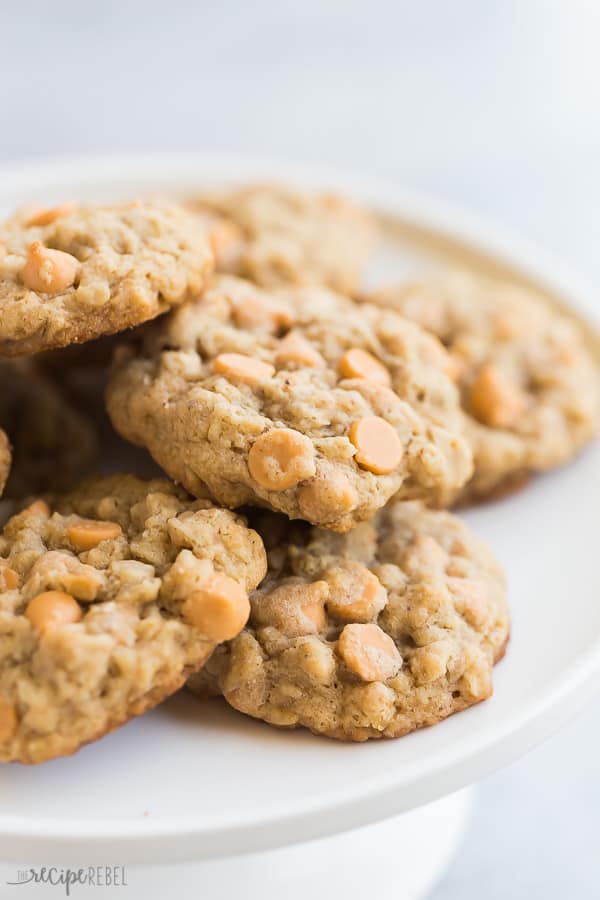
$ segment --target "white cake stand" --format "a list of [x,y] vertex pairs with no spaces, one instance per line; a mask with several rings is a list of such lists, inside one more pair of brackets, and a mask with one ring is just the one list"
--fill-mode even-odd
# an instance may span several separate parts
[[[468,511],[464,517],[494,548],[508,570],[514,630],[506,659],[496,668],[494,698],[437,726],[397,741],[344,745],[302,732],[280,732],[236,714],[217,701],[202,704],[185,693],[75,756],[33,768],[0,766],[0,897],[44,896],[42,885],[8,885],[26,865],[127,865],[128,896],[161,897],[172,891],[182,897],[230,898],[242,890],[266,898],[320,896],[419,898],[425,896],[453,853],[467,818],[470,797],[464,792],[453,794],[527,751],[575,714],[600,686],[600,623],[597,506],[600,495],[600,447],[587,449],[572,465],[535,481],[525,490],[501,502]],[[101,200],[164,191],[187,191],[206,183],[268,177],[342,189],[378,210],[386,227],[386,242],[371,277],[411,273],[434,265],[457,263],[536,285],[552,301],[568,305],[576,316],[594,320],[593,294],[553,260],[467,214],[366,179],[269,162],[227,158],[178,156],[72,161],[21,166],[0,171],[0,207],[80,198]],[[76,888],[73,896],[87,896],[86,889]],[[590,328],[590,346],[600,346]]]

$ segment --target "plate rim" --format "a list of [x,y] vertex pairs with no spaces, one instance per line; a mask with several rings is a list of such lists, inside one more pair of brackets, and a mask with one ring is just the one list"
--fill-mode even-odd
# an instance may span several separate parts
[[[104,860],[114,858],[147,862],[149,852],[155,862],[210,858],[278,847],[372,823],[422,805],[468,785],[517,758],[550,735],[575,715],[600,688],[600,634],[588,647],[526,705],[514,722],[506,722],[501,731],[490,726],[470,742],[469,752],[442,761],[409,784],[394,785],[386,772],[347,789],[333,803],[330,795],[322,806],[315,800],[286,814],[273,815],[271,809],[255,810],[243,820],[214,823],[207,827],[195,817],[170,816],[154,820],[73,819],[62,821],[46,817],[0,815],[0,844],[3,858],[22,859],[68,847],[70,854],[80,847]],[[600,323],[591,286],[571,267],[521,235],[459,205],[368,175],[304,163],[227,153],[137,153],[50,159],[4,164],[0,167],[0,194],[31,189],[34,184],[93,180],[98,185],[121,179],[146,177],[183,187],[209,180],[245,180],[267,176],[315,187],[331,187],[363,201],[381,213],[448,236],[526,276],[563,298],[572,311],[598,330]]]

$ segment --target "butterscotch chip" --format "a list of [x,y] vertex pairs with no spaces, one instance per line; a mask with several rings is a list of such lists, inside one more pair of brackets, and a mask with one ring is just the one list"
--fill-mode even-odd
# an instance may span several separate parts
[[325,465],[319,475],[298,489],[298,503],[304,518],[310,521],[329,521],[349,515],[358,503],[358,493],[344,473],[333,468],[328,469]]
[[104,592],[106,577],[103,573],[91,565],[84,563],[71,552],[66,552],[58,550],[49,550],[34,562],[29,573],[27,583],[27,592],[29,597],[46,591],[48,587],[68,594],[79,601],[95,601]]
[[300,334],[292,331],[287,334],[281,341],[275,355],[275,361],[278,367],[283,368],[288,368],[292,366],[303,367],[326,367],[325,361],[321,354]]
[[385,589],[377,577],[370,570],[360,563],[349,561],[338,566],[324,576],[329,588],[329,592],[327,600],[327,608],[330,615],[342,621],[365,622],[373,621],[386,604],[387,598]]
[[469,623],[474,626],[478,626],[484,621],[486,613],[486,605],[485,596],[479,584],[465,577],[458,577],[455,579],[449,579],[449,588],[454,593],[456,607],[464,616]]
[[[463,425],[456,387],[431,358],[432,337],[389,311],[362,305],[318,288],[266,292],[238,278],[219,276],[202,296],[147,328],[138,353],[117,361],[107,389],[107,405],[114,427],[128,440],[146,447],[170,476],[193,492],[206,490],[226,506],[260,505],[342,532],[371,517],[394,494],[422,496],[439,505],[450,502],[471,473],[470,454],[461,433]],[[359,348],[369,353],[389,372],[391,387],[365,377],[340,377],[340,359]],[[241,327],[239,316],[249,298],[264,312]]]
[[218,217],[211,225],[209,232],[211,246],[215,259],[216,263],[220,269],[227,269],[233,262],[239,254],[243,240],[243,234],[239,228],[235,223]]
[[89,550],[96,546],[103,541],[114,540],[122,534],[122,527],[115,522],[80,519],[75,521],[67,527],[66,532],[67,538],[75,549],[79,552]]
[[377,624],[349,624],[344,627],[338,640],[338,651],[344,662],[352,672],[365,681],[385,681],[397,673],[402,664],[402,659],[392,639]]
[[318,633],[326,626],[325,603],[329,594],[329,589],[326,581],[322,580],[307,583],[303,580],[291,578],[285,580],[271,591],[256,594],[253,612],[255,625],[273,626],[289,637]]
[[216,259],[219,271],[240,275],[268,288],[285,284],[310,285],[319,284],[344,292],[354,292],[359,285],[364,267],[375,240],[377,224],[371,215],[345,198],[326,193],[321,194],[297,191],[284,185],[257,184],[199,197],[190,204],[202,214],[224,217],[235,224],[238,230],[235,252]]
[[527,405],[524,393],[517,387],[510,384],[501,371],[492,365],[486,365],[481,369],[471,387],[470,392],[470,406],[473,413],[479,421],[491,427],[504,429],[513,427],[526,412]]
[[59,627],[63,625],[77,623],[82,617],[82,610],[73,596],[61,591],[51,590],[36,595],[27,605],[24,614],[38,632],[43,634],[50,629]]
[[131,204],[109,207],[86,206],[37,212],[25,218],[17,215],[0,226],[0,238],[6,251],[0,258],[0,354],[14,356],[86,341],[139,324],[182,302],[202,289],[213,265],[213,256],[206,231],[195,216],[174,205]]
[[[333,650],[316,636],[309,635],[297,641],[295,649],[286,655],[286,661],[291,655],[299,670],[303,672],[311,679],[320,684],[325,685],[329,684],[335,675],[336,663]],[[294,724],[298,724],[297,717]]]
[[22,519],[34,517],[47,518],[50,514],[50,508],[44,499],[37,499],[28,504],[19,514]]
[[283,490],[295,486],[301,481],[311,478],[315,473],[314,453],[311,442],[301,434],[290,429],[275,429],[260,436],[251,447],[248,457],[248,467],[252,476],[259,485],[268,490]]
[[371,354],[367,351],[357,348],[353,348],[345,352],[339,361],[339,371],[342,376],[348,378],[363,378],[387,386],[391,386],[391,379],[389,371]]
[[76,210],[75,204],[66,202],[57,206],[49,208],[40,208],[36,210],[32,210],[29,214],[25,216],[23,223],[26,228],[30,228],[36,226],[47,226],[61,217],[73,214]]
[[[73,752],[152,707],[181,686],[189,674],[201,668],[220,642],[235,635],[244,627],[249,611],[247,592],[255,588],[265,574],[266,560],[262,541],[244,519],[205,500],[194,500],[167,480],[142,481],[130,475],[90,479],[68,494],[49,496],[45,511],[21,513],[8,520],[0,537],[0,761],[40,762]],[[2,590],[2,580],[10,582],[8,590]]]
[[243,233],[236,224],[219,214],[209,210],[195,211],[198,219],[206,234],[214,257],[215,265],[219,271],[231,271],[236,264],[244,245],[244,238]]
[[0,565],[0,590],[11,590],[17,587],[20,581],[19,574],[8,566],[4,565]]
[[275,371],[274,366],[251,357],[235,353],[223,353],[215,358],[214,365],[215,372],[223,375],[233,381],[237,381],[248,384],[257,384],[271,377]]
[[229,295],[228,299],[231,304],[231,311],[235,324],[241,329],[255,331],[261,331],[276,335],[282,330],[289,328],[293,321],[290,311],[273,300],[265,293],[249,282],[237,281],[230,283],[236,287]]
[[315,602],[311,599],[310,599],[302,605],[302,612],[308,619],[312,621],[317,631],[321,630],[325,624],[325,612],[323,607],[320,602]]
[[544,298],[522,288],[460,272],[443,273],[418,282],[395,285],[367,295],[366,300],[398,312],[426,328],[442,341],[454,369],[453,376],[460,388],[467,436],[474,451],[475,473],[462,492],[462,500],[496,495],[526,481],[527,472],[545,470],[565,463],[598,433],[600,421],[600,392],[598,370],[577,323],[555,310]]
[[241,584],[223,573],[213,571],[198,588],[189,595],[183,607],[185,619],[217,643],[233,638],[241,631],[248,619],[250,612],[250,606],[247,593]]
[[242,634],[214,653],[204,670],[189,681],[190,689],[202,694],[220,692],[233,708],[279,727],[307,727],[313,732],[344,740],[399,737],[415,729],[435,723],[490,696],[493,664],[503,655],[510,631],[503,572],[489,550],[452,514],[432,511],[416,502],[394,500],[370,521],[341,536],[272,514],[256,513],[256,524],[269,550],[269,571],[262,585],[250,595],[251,617]]
[[349,436],[356,449],[355,459],[359,465],[378,475],[389,474],[400,465],[404,451],[402,443],[397,433],[391,425],[379,416],[368,416],[353,422],[350,428]]
[[7,480],[11,465],[12,457],[10,445],[8,438],[5,432],[0,427],[0,497],[1,497]]
[[41,242],[35,241],[28,247],[26,261],[20,273],[24,285],[32,291],[39,293],[56,294],[64,292],[74,284],[78,273],[79,263],[77,259],[70,254],[47,248]]

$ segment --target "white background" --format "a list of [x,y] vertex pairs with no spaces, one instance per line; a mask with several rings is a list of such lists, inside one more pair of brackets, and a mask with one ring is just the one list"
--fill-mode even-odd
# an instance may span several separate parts
[[[331,164],[370,173],[453,199],[533,238],[574,265],[600,288],[600,5],[594,0],[395,0],[262,0],[205,2],[109,0],[101,2],[0,0],[0,161],[102,151],[178,149],[229,150]],[[480,786],[475,817],[460,854],[434,896],[438,900],[597,898],[600,880],[600,706],[599,702],[554,740]],[[565,596],[565,628],[568,624],[568,600]]]

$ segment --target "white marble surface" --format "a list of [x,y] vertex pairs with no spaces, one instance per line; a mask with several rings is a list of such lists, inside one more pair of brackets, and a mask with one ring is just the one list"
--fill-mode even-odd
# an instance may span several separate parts
[[[1,161],[70,153],[171,148],[225,149],[344,165],[448,196],[520,230],[570,261],[600,288],[600,63],[597,51],[600,9],[592,0],[468,0],[407,2],[374,0],[255,0],[251,3],[111,0],[96,4],[64,0],[4,0],[0,5]],[[466,900],[543,897],[547,900],[598,897],[600,812],[600,700],[563,733],[480,786],[475,818],[462,850],[435,895],[436,900]]]

